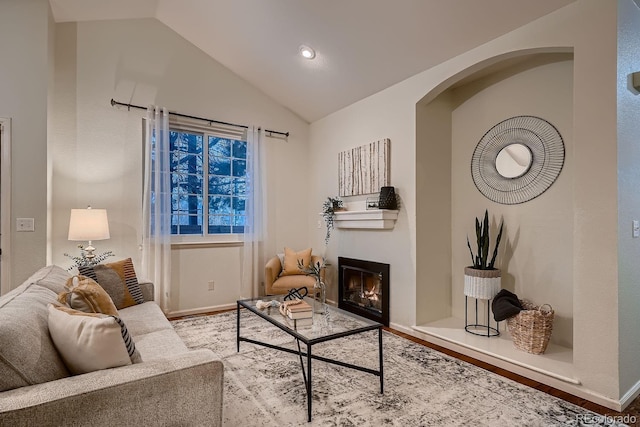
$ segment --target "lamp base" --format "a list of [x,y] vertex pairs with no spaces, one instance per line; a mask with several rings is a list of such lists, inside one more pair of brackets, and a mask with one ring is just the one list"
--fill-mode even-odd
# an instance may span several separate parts
[[89,241],[87,246],[81,249],[85,252],[84,257],[88,259],[93,259],[95,256],[94,252],[96,248],[92,246],[92,245],[91,241]]

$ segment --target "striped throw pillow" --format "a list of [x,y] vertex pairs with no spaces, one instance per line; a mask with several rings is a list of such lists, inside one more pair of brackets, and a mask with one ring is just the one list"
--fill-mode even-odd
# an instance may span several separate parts
[[78,267],[80,274],[88,277],[96,281],[109,295],[118,310],[134,305],[143,303],[144,299],[137,278],[131,258],[111,263],[97,265],[89,267]]
[[133,340],[129,333],[127,328],[124,322],[121,318],[112,315],[111,316],[120,327],[121,329],[121,334],[128,354],[133,364],[141,362],[141,358],[139,353],[136,348]]

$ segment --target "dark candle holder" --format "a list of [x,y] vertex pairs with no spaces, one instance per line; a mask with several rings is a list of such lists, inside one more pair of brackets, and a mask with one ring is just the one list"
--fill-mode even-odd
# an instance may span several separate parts
[[381,187],[379,199],[379,209],[397,210],[397,202],[395,190],[393,186],[385,186]]

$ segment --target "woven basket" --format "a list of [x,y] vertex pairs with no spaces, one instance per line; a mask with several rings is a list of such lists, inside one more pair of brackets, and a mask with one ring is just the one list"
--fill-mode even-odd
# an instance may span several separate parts
[[507,326],[513,340],[515,347],[532,354],[543,354],[547,347],[552,331],[554,312],[551,306],[547,304],[540,306],[536,306],[525,300],[520,300],[524,309],[519,314],[507,319]]

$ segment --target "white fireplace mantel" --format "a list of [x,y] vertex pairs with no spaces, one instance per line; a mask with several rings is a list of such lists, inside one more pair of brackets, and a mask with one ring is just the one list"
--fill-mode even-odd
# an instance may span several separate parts
[[393,229],[398,216],[398,210],[373,209],[371,210],[353,210],[339,211],[334,213],[334,224],[336,228],[349,229]]

